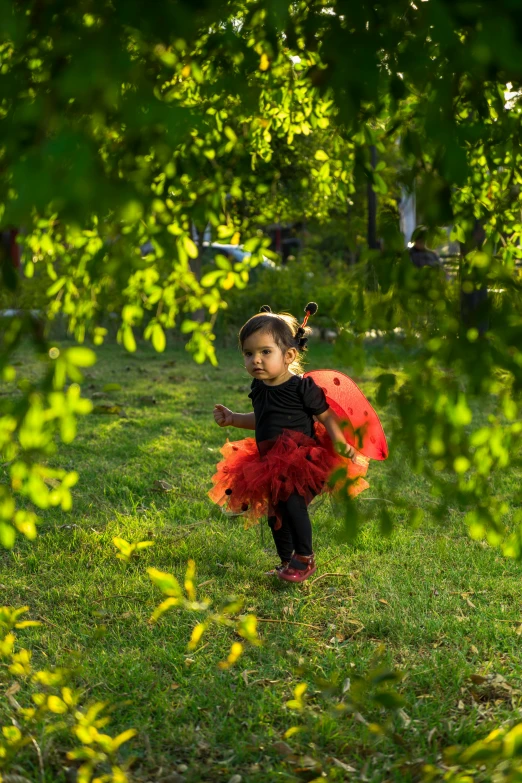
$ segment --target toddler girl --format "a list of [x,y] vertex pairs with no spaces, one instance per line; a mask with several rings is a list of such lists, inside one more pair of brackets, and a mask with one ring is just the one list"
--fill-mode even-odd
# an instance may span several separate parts
[[[255,437],[225,444],[221,451],[225,459],[218,466],[209,495],[219,506],[226,503],[229,511],[241,513],[255,521],[266,515],[281,563],[271,573],[286,581],[303,582],[316,571],[312,540],[312,529],[307,507],[314,497],[329,488],[327,481],[334,469],[343,466],[349,476],[348,491],[352,497],[369,486],[364,479],[369,461],[363,454],[382,460],[387,454],[385,439],[376,414],[352,381],[340,373],[325,370],[303,375],[300,360],[301,353],[306,349],[309,316],[317,312],[317,305],[311,301],[305,308],[306,316],[301,326],[292,315],[272,313],[268,306],[263,306],[260,313],[249,319],[239,332],[239,340],[247,372],[253,378],[250,395],[253,409],[252,413],[235,413],[221,404],[215,404],[214,417],[217,424],[255,431]],[[349,423],[361,416],[363,420],[359,428]],[[313,379],[315,373],[325,385],[321,387]],[[341,425],[339,416],[348,420],[348,427]]]

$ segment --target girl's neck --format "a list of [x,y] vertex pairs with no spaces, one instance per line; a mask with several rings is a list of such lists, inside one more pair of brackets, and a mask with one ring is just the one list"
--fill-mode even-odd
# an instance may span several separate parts
[[291,372],[287,369],[285,372],[275,378],[268,380],[263,380],[263,384],[270,386],[277,386],[281,385],[287,381],[295,375],[295,374]]

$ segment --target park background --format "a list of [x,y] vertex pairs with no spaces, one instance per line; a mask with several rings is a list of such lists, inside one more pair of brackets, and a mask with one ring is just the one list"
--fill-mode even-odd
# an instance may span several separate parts
[[[521,180],[520,132],[522,28],[515,2],[332,3],[180,2],[4,2],[0,35],[0,213],[1,239],[0,394],[0,779],[5,783],[39,782],[343,780],[380,781],[515,781],[520,779],[520,556],[520,391],[522,376],[520,276]],[[318,302],[307,368],[334,367],[354,378],[382,417],[391,449],[388,461],[370,465],[370,489],[356,500],[321,498],[312,509],[319,568],[316,578],[297,589],[272,584],[263,574],[274,558],[266,527],[249,528],[210,504],[206,495],[225,433],[211,421],[214,402],[247,411],[249,381],[236,345],[238,327],[263,304],[298,315],[310,299]],[[422,238],[448,258],[418,268],[406,245],[415,223],[423,223]]]

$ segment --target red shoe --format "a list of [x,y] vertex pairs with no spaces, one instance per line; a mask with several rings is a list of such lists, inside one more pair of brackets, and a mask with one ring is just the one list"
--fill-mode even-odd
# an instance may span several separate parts
[[272,576],[278,576],[281,571],[289,566],[290,562],[291,561],[281,561],[281,563],[274,568],[266,572],[265,571],[265,575]]
[[309,578],[317,569],[315,562],[314,555],[308,556],[294,554],[288,566],[278,571],[277,575],[280,579],[291,582],[302,582]]

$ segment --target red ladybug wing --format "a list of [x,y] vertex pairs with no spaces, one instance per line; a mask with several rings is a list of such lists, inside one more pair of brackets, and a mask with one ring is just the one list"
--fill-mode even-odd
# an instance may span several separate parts
[[340,372],[331,370],[318,370],[305,373],[303,377],[311,377],[319,387],[323,389],[329,406],[340,419],[347,422],[344,431],[347,441],[365,456],[372,459],[383,460],[388,457],[388,448],[383,429],[377,414],[360,389],[348,376]]

